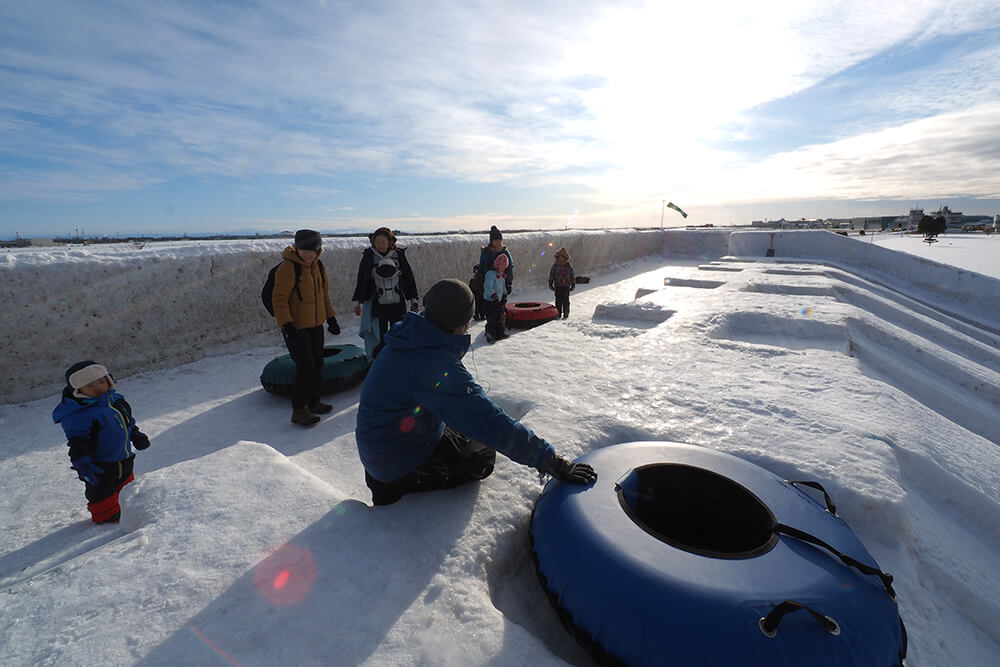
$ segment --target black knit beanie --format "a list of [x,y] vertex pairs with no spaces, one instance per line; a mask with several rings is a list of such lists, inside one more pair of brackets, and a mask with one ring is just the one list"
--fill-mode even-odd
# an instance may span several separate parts
[[294,239],[294,244],[297,249],[311,251],[319,251],[322,247],[322,238],[318,231],[307,229],[297,230]]
[[435,283],[425,294],[423,301],[426,319],[445,331],[450,333],[470,321],[474,312],[474,296],[466,283],[453,278],[448,278]]
[[502,240],[503,238],[502,234],[498,228],[494,225],[495,226],[491,226],[489,235],[490,241],[497,240]]

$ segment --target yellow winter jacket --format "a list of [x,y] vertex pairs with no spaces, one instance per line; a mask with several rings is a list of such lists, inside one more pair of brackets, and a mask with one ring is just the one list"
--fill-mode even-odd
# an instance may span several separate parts
[[[290,261],[281,263],[275,273],[274,288],[272,294],[272,301],[276,320],[279,328],[292,321],[296,330],[324,325],[327,319],[334,316],[335,312],[329,297],[329,284],[325,269],[321,267],[318,259],[310,264],[306,264],[298,254],[293,246],[288,246],[283,251],[282,258]],[[295,269],[290,262],[301,265],[300,279],[297,290],[295,283]]]

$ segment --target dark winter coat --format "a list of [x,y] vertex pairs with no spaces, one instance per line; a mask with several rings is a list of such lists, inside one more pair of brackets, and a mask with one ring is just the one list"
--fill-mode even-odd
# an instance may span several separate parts
[[513,281],[514,271],[514,263],[511,255],[507,247],[503,246],[499,251],[495,250],[489,245],[482,247],[479,264],[480,272],[483,276],[493,268],[493,264],[497,256],[501,254],[505,254],[509,261],[508,267],[505,271],[506,275],[506,280],[507,292],[510,293]]
[[386,346],[373,363],[362,387],[357,415],[356,440],[360,457],[367,472],[379,481],[390,482],[406,475],[426,460],[438,445],[446,424],[471,439],[482,443],[525,465],[538,467],[554,452],[554,448],[500,408],[473,379],[461,361],[471,342],[469,334],[452,334],[445,332],[419,314],[411,312],[385,335]]
[[575,287],[575,274],[572,266],[568,263],[560,264],[557,262],[551,266],[548,282],[549,289],[554,290],[560,288],[568,288],[571,292]]
[[[299,256],[293,246],[287,246],[282,253],[283,260],[275,273],[274,288],[272,294],[272,301],[276,320],[279,328],[292,321],[296,329],[303,329],[321,326],[331,317],[336,315],[329,297],[329,283],[325,269],[318,260],[308,264]],[[299,282],[297,288],[295,282],[295,269],[292,263],[298,263],[301,269]]]
[[74,396],[72,388],[66,387],[60,404],[52,412],[53,421],[61,425],[68,440],[70,460],[89,455],[94,462],[118,462],[136,455],[130,440],[136,427],[131,408],[124,398],[113,389],[96,398],[79,398]]
[[[375,266],[377,251],[372,247],[367,247],[364,252],[359,266],[356,287],[351,301],[362,303],[371,298],[375,294],[376,286],[373,276],[373,270]],[[395,251],[397,255],[398,267],[400,272],[399,285],[403,300],[417,299],[418,294],[414,276],[408,261],[405,256],[405,248],[401,247],[388,249],[386,255],[382,255],[379,259],[388,255]]]

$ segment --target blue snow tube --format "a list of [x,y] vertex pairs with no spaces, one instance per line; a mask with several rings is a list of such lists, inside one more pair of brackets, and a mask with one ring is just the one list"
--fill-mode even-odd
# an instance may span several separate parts
[[[330,393],[346,389],[363,380],[368,371],[369,363],[363,349],[353,345],[330,345],[323,347],[324,362],[321,379],[321,392]],[[296,372],[296,366],[290,355],[282,355],[269,362],[264,368],[260,377],[261,384],[267,392],[281,396],[290,396]]]
[[[601,665],[784,665],[886,667],[901,665],[906,652],[906,637],[891,582],[845,522],[835,515],[835,506],[821,486],[812,482],[789,482],[743,459],[707,448],[672,442],[632,442],[600,449],[579,458],[596,469],[600,476],[592,488],[550,481],[535,504],[530,531],[539,580],[567,628]],[[809,485],[822,492],[825,504],[813,498],[800,487]]]

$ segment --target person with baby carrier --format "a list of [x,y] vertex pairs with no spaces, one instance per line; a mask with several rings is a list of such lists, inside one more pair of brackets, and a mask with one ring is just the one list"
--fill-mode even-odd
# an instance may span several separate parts
[[371,246],[365,249],[359,266],[356,286],[352,299],[355,303],[354,312],[361,317],[359,335],[365,342],[366,355],[371,362],[383,348],[385,334],[393,324],[403,319],[408,309],[416,312],[419,307],[417,288],[413,273],[405,254],[405,248],[398,246],[393,231],[382,226],[369,236]]

